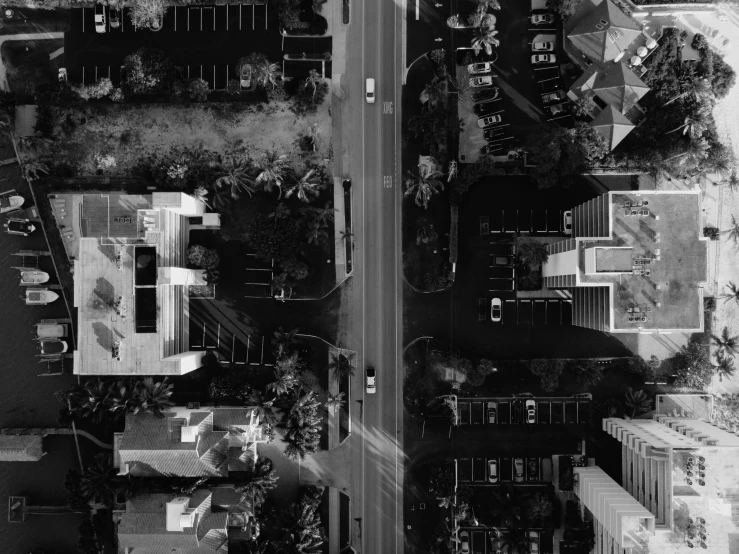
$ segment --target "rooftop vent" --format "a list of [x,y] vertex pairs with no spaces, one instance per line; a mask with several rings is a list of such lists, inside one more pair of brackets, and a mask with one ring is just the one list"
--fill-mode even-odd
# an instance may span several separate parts
[[181,442],[186,443],[195,443],[198,435],[198,426],[183,426],[181,430]]

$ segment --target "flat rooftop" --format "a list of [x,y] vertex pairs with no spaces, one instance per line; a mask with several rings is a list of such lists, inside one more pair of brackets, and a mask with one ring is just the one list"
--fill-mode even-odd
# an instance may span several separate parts
[[106,237],[115,238],[137,238],[137,218],[138,210],[151,208],[151,196],[144,196],[117,194],[99,195],[83,195],[80,215],[81,236],[100,238]]
[[[701,198],[699,193],[675,193],[642,192],[610,194],[609,212],[611,229],[611,240],[594,240],[584,237],[579,239],[579,284],[611,284],[612,329],[624,331],[646,329],[703,329],[702,285],[707,281],[708,242],[702,236]],[[586,273],[586,256],[594,256],[596,272]]]

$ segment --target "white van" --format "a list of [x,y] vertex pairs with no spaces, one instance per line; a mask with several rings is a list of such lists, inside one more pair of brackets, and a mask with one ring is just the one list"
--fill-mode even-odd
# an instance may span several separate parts
[[366,78],[366,102],[371,104],[375,102],[375,80],[372,78]]

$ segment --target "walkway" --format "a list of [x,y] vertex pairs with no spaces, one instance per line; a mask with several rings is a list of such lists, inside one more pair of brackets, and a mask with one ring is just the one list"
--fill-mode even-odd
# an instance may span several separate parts
[[[21,34],[0,36],[0,49],[3,43],[7,41],[30,40],[64,39],[64,32],[54,32],[52,33],[47,33]],[[9,90],[6,74],[6,69],[4,65],[4,61],[0,57],[0,90],[6,91]]]

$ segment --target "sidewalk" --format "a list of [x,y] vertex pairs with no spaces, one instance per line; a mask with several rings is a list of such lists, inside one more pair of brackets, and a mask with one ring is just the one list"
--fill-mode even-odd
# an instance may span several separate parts
[[[53,33],[20,34],[0,36],[0,49],[3,43],[7,41],[30,40],[37,40],[60,39],[64,38],[64,32],[55,32]],[[3,60],[0,57],[0,90],[6,91],[10,89],[7,81],[6,70]]]

